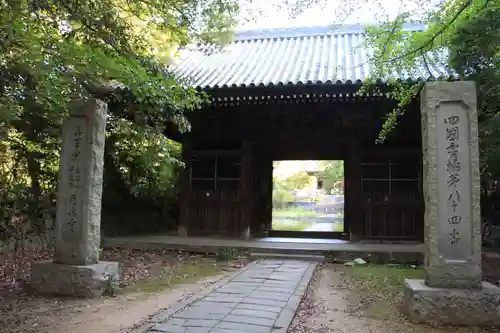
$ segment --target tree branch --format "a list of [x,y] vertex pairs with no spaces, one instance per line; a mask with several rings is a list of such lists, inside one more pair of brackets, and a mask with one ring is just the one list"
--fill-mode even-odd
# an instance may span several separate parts
[[[393,62],[401,59],[406,57],[412,54],[418,53],[419,51],[423,52],[423,48],[424,49],[433,44],[435,40],[447,30],[460,16],[472,3],[472,0],[467,0],[448,23],[444,25],[428,40],[420,46],[414,49],[393,58],[382,62],[386,63]],[[485,6],[489,1],[490,0],[485,0]]]
[[421,51],[421,55],[424,63],[424,65],[430,77],[432,77],[433,76],[428,65],[428,64],[424,51],[423,53],[423,49],[419,50]]
[[399,18],[401,11],[401,6],[402,2],[400,2],[400,5],[398,10],[398,14],[396,18],[393,23],[391,30],[383,46],[382,55],[385,54],[386,51],[392,36],[395,32],[397,28],[399,22]]

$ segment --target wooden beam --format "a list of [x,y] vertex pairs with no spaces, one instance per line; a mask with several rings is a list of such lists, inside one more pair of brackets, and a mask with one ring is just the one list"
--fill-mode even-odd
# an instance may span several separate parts
[[209,149],[203,150],[205,149],[192,149],[190,155],[193,156],[241,156],[243,151],[239,150],[217,150]]
[[422,155],[422,149],[419,147],[385,147],[382,146],[378,147],[362,148],[361,151],[361,155],[364,156],[391,156],[389,155],[396,156],[417,156]]

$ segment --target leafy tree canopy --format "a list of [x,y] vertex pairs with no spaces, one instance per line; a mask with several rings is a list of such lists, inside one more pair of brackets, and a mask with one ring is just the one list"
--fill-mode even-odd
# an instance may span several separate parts
[[304,188],[308,186],[311,182],[312,177],[308,175],[306,171],[302,171],[294,174],[288,177],[282,181],[283,187],[288,190],[292,191],[293,190],[299,190]]
[[344,179],[344,164],[342,160],[337,160],[333,161],[324,161],[324,168],[319,177],[323,182],[323,186],[326,192],[329,194],[336,188],[336,184]]
[[[418,21],[426,24],[426,30],[418,32],[404,31],[403,24],[416,21],[411,12],[405,12],[405,1],[401,1],[400,11],[395,19],[385,20],[378,25],[367,27],[367,42],[374,50],[374,55],[371,60],[374,70],[370,79],[391,77],[390,73],[407,73],[412,76],[421,76],[424,70],[424,79],[433,76],[432,66],[437,65],[449,69],[447,75],[455,75],[461,79],[475,80],[478,85],[481,154],[483,179],[499,179],[500,153],[499,148],[500,138],[498,113],[500,104],[499,92],[500,85],[500,1],[494,0],[471,1],[467,0],[446,0],[442,1],[427,1],[427,5]],[[398,114],[403,115],[406,107],[420,92],[423,82],[412,85],[389,80],[390,96],[399,102],[398,107],[389,114],[380,134],[379,141],[383,142],[397,124]],[[371,83],[367,82],[363,89],[369,88]]]
[[[177,49],[184,47],[207,48],[220,47],[230,41],[242,10],[248,10],[248,15],[256,15],[250,0],[0,0],[0,158],[3,169],[16,170],[17,180],[7,177],[0,178],[0,186],[4,192],[1,207],[15,210],[24,205],[15,201],[28,196],[32,203],[42,203],[41,197],[54,192],[57,172],[62,120],[66,118],[71,100],[77,98],[99,97],[108,102],[110,113],[106,146],[106,169],[117,173],[132,194],[162,199],[171,192],[180,162],[180,147],[163,136],[166,123],[175,123],[182,132],[190,129],[185,113],[197,109],[204,101],[204,96],[197,93],[169,71],[167,66]],[[272,2],[278,6],[297,7],[306,6],[316,0],[291,2],[279,0]],[[39,214],[35,206],[25,210]]]

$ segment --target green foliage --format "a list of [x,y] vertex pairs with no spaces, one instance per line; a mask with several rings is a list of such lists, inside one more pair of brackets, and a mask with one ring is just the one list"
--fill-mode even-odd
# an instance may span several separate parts
[[[40,0],[0,0],[0,223],[0,227],[12,226],[15,221],[27,221],[42,230],[53,217],[60,147],[61,127],[73,99],[101,98],[109,104],[105,158],[104,204],[121,203],[121,208],[143,206],[152,211],[155,205],[175,204],[175,185],[179,170],[184,166],[180,159],[181,147],[164,136],[166,126],[175,127],[181,132],[191,130],[185,113],[197,110],[206,100],[204,95],[196,92],[167,69],[178,48],[218,49],[230,41],[241,10],[251,4],[250,0]],[[310,1],[293,3],[297,8],[315,2]],[[158,214],[163,216],[165,210],[161,207]],[[137,198],[135,204],[131,204],[130,198]],[[154,203],[153,207],[142,203]],[[282,5],[290,6],[283,0]]]
[[[30,221],[36,229],[43,229],[53,216],[54,197],[57,180],[61,125],[68,112],[71,100],[75,98],[102,97],[110,104],[106,153],[110,155],[114,163],[105,166],[116,168],[127,188],[133,195],[150,197],[154,199],[174,194],[173,187],[180,166],[180,147],[162,135],[165,125],[168,121],[176,123],[180,130],[190,129],[183,112],[196,109],[204,99],[194,91],[180,85],[159,60],[168,50],[192,41],[220,45],[227,41],[237,8],[233,2],[226,4],[219,1],[200,2],[128,1],[113,0],[61,1],[21,1],[0,1],[0,142],[2,149],[1,170],[9,170],[0,174],[2,218],[1,224],[16,229],[21,221]],[[112,91],[111,85],[125,88]]]
[[273,212],[273,216],[292,217],[302,217],[300,216],[309,217],[314,217],[323,215],[313,210],[308,210],[301,207],[287,207],[287,208],[279,210],[274,210]]
[[[500,89],[500,1],[496,0],[473,1],[453,0],[446,0],[424,14],[427,28],[421,32],[406,32],[402,30],[402,24],[411,20],[410,13],[401,13],[395,20],[385,22],[377,27],[368,27],[368,44],[374,48],[374,56],[371,60],[375,70],[363,89],[372,89],[371,79],[391,77],[391,73],[407,73],[411,76],[422,76],[422,68],[425,78],[432,76],[431,66],[435,64],[450,68],[448,74],[457,74],[462,79],[475,80],[478,86],[481,160],[482,179],[491,182],[500,177],[500,145],[499,119],[500,103],[499,93]],[[389,84],[389,96],[398,102],[398,106],[389,113],[378,138],[378,142],[383,142],[397,124],[398,115],[403,115],[409,103],[415,99],[422,88],[423,82],[411,85],[391,80]]]
[[[292,190],[299,190],[304,188],[310,184],[311,182],[311,176],[308,175],[305,171],[301,171],[294,174],[281,181],[281,186],[286,189],[291,191]],[[276,181],[280,182],[280,179]]]
[[145,196],[155,199],[167,196],[172,195],[178,172],[184,165],[180,162],[181,154],[181,148],[180,144],[166,138],[162,135],[151,129],[135,130],[133,124],[123,119],[119,119],[108,135],[113,138],[107,142],[113,142],[114,147],[112,156],[125,183],[130,190],[132,194]]
[[273,208],[281,208],[285,206],[286,202],[288,202],[293,201],[294,197],[290,191],[284,187],[282,185],[279,181],[274,180],[273,183],[273,191],[272,196],[273,204]]
[[[28,208],[26,205],[27,203],[25,190],[28,184],[28,179],[24,177],[19,177],[17,176],[25,170],[18,170],[22,167],[22,163],[14,158],[15,156],[9,146],[3,142],[0,142],[0,187],[3,191],[0,191],[0,202],[2,203],[0,206],[0,219],[5,220],[13,221],[14,217]],[[14,232],[16,231],[10,228],[10,232]]]
[[[395,80],[403,77],[422,78],[426,79],[433,76],[432,65],[439,65],[447,69],[448,61],[448,52],[450,48],[450,41],[459,26],[467,23],[466,13],[477,13],[484,6],[478,2],[474,2],[455,0],[448,0],[443,2],[441,6],[428,10],[425,15],[427,28],[423,31],[407,31],[403,30],[403,24],[411,22],[411,12],[400,12],[396,19],[387,21],[377,25],[367,27],[367,44],[374,49],[373,56],[371,60],[374,69],[367,81],[364,89],[370,89],[372,81],[379,78],[387,78],[389,89],[388,93],[390,98],[398,101],[398,107],[390,112],[379,136],[379,142],[383,142],[392,129],[397,125],[397,115],[403,115],[408,105],[420,91],[423,83],[415,84],[409,84]],[[453,74],[453,68],[450,68],[449,75]],[[393,74],[397,72],[398,78]]]
[[314,223],[306,220],[289,219],[291,220],[279,219],[273,219],[272,222],[272,228],[273,230],[294,231],[304,231],[312,227]]
[[216,257],[217,261],[226,261],[234,259],[239,256],[243,253],[245,252],[244,249],[228,247],[221,247],[217,249],[216,253]]
[[482,180],[490,182],[500,178],[500,120],[498,114],[500,110],[500,1],[491,1],[489,5],[478,11],[467,13],[464,18],[465,23],[457,27],[450,39],[451,50],[450,55],[450,65],[465,77],[476,81],[478,88],[478,95],[479,103],[478,108],[480,124],[480,137]]
[[[145,195],[155,198],[171,194],[179,166],[180,147],[162,136],[167,122],[175,123],[182,132],[190,128],[184,113],[199,107],[204,99],[193,90],[178,84],[157,55],[191,41],[221,45],[229,38],[228,30],[235,21],[231,18],[237,9],[236,4],[217,1],[168,3],[163,1],[86,0],[36,1],[0,1],[0,124],[3,149],[16,163],[16,175],[27,182],[1,179],[8,184],[2,187],[2,206],[11,201],[24,208],[13,214],[18,216],[28,212],[35,225],[43,226],[42,209],[52,206],[57,180],[61,125],[69,112],[71,99],[97,96],[106,100],[110,106],[108,124],[107,154],[111,156],[130,192],[136,195]],[[5,215],[2,224],[10,224],[13,218]],[[149,43],[152,39],[165,41],[159,45]],[[189,21],[193,15],[199,19]]]
[[328,161],[324,162],[324,170],[320,173],[319,177],[323,182],[323,187],[326,193],[338,192],[337,185],[341,181],[343,181],[344,177],[344,162],[341,160],[337,160],[333,161]]
[[278,177],[273,177],[273,208],[280,208],[284,207],[286,202],[294,201],[294,197],[291,191],[299,190],[304,188],[310,184],[311,178],[306,172],[302,171],[294,174],[290,176],[285,179],[281,179]]

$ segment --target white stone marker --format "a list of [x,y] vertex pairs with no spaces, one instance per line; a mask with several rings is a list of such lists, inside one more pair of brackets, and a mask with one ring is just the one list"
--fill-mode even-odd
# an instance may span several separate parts
[[425,241],[426,247],[425,264],[427,275],[425,280],[405,280],[405,309],[411,320],[422,322],[439,322],[445,324],[478,325],[500,325],[499,307],[500,303],[500,289],[486,282],[482,282],[481,257],[480,180],[476,84],[468,80],[457,82],[434,82],[426,83],[421,94],[423,159],[423,187],[425,206]]
[[118,279],[118,264],[114,262],[99,262],[101,207],[105,134],[107,111],[107,105],[102,101],[95,99],[75,101],[72,106],[70,116],[63,125],[63,135],[61,156],[60,160],[55,233],[55,255],[54,262],[45,262],[34,265],[32,269],[32,285],[38,292],[89,297],[102,295],[110,282]]

